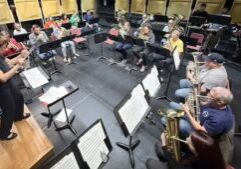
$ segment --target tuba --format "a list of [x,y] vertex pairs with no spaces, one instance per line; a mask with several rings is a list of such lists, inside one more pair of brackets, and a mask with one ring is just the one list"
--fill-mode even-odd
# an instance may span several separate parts
[[181,159],[180,142],[177,140],[172,138],[178,138],[179,136],[179,118],[183,116],[184,116],[184,112],[177,112],[177,111],[172,109],[168,109],[164,114],[162,110],[158,110],[158,112],[161,116],[165,116],[167,119],[166,132],[165,130],[166,143],[168,151],[169,151],[177,162],[179,162]]

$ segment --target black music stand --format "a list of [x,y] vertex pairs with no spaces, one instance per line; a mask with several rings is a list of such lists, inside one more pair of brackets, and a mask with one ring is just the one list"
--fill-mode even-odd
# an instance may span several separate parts
[[189,34],[191,25],[197,26],[201,26],[201,25],[205,24],[206,20],[207,20],[206,17],[194,16],[190,16],[190,17],[186,25],[185,31],[185,35],[188,35]]
[[78,37],[83,37],[87,36],[87,41],[88,49],[88,54],[85,54],[85,56],[91,56],[92,53],[91,52],[89,45],[89,37],[88,36],[94,34],[96,29],[94,28],[86,30],[80,33],[82,34]]
[[230,25],[231,21],[231,17],[226,15],[208,15],[208,22],[211,23],[223,25]]
[[[173,72],[175,68],[175,64],[171,64],[170,66],[170,70],[168,75],[167,82],[164,92],[163,96],[161,96],[154,99],[159,100],[163,100],[161,99],[167,100],[171,102],[172,100],[168,97],[168,93],[169,89],[172,76]],[[173,57],[173,54],[176,49],[176,46],[171,53],[171,55],[169,52],[169,56],[168,56],[166,57],[170,57],[170,56]],[[173,59],[174,61],[174,58]]]
[[29,40],[29,35],[32,33],[24,33],[26,34],[22,34],[13,36],[14,39],[18,42],[25,42]]
[[167,23],[169,19],[168,20],[168,16],[164,15],[154,15],[154,21],[159,22],[163,22]]
[[[40,55],[42,53],[46,53],[60,47],[60,45],[61,41],[59,40],[55,40],[57,41],[48,42],[44,44],[43,44],[39,47],[39,51]],[[51,72],[48,71],[50,75],[52,75],[56,73],[61,73],[61,71],[57,69],[56,64],[53,58],[52,62],[54,70]]]
[[[70,44],[66,44],[67,52],[67,58],[70,58],[71,61],[68,63],[68,65],[73,64],[79,64],[73,60],[73,53],[72,53]],[[71,41],[77,36],[75,35],[69,35],[71,36],[66,36],[59,40],[61,41],[60,45],[62,42],[68,41]]]
[[[149,106],[147,101],[146,100],[145,96],[145,92],[140,84],[138,84],[132,91],[132,93],[128,94],[114,109],[114,113],[118,121],[125,136],[128,137],[129,135],[129,142],[130,143],[126,144],[119,142],[116,143],[119,147],[129,152],[129,157],[132,168],[135,168],[135,163],[134,156],[133,152],[135,148],[139,145],[140,141],[141,140],[137,140],[133,141],[133,135],[134,135],[141,124],[141,122],[146,116],[149,112],[151,108]],[[120,115],[120,111],[122,107],[127,102],[131,99],[134,100],[141,100],[141,96],[144,101],[145,99],[145,106],[147,106],[144,112],[138,112],[143,114],[139,115],[141,114],[138,115],[142,117],[141,118],[136,125],[133,130],[128,129],[128,124],[126,124],[125,120],[121,117],[124,117]],[[143,94],[136,94],[132,95],[134,89],[139,89],[137,88],[141,88],[141,92],[143,92]],[[130,111],[130,116],[131,114],[133,119],[133,115]],[[126,108],[125,110],[127,111]],[[142,102],[143,104],[143,101]]]
[[80,21],[82,22],[78,22],[78,28],[82,28],[86,26],[86,21]]
[[95,44],[99,44],[100,42],[101,46],[101,54],[98,58],[97,61],[98,59],[98,61],[103,59],[107,60],[109,58],[104,57],[103,54],[103,46],[102,42],[106,41],[107,39],[107,34],[105,33],[98,33],[94,35],[94,38]]
[[71,29],[71,23],[64,23],[60,26],[68,30]]
[[49,38],[51,36],[53,32],[53,28],[52,27],[50,28],[42,29],[42,31],[44,31]]
[[94,24],[99,23],[99,18],[98,17],[96,18],[92,18],[90,21],[89,19],[89,24]]
[[54,105],[58,102],[61,101],[63,106],[63,108],[66,118],[66,123],[65,125],[61,127],[57,127],[56,130],[56,131],[60,131],[66,129],[70,129],[73,134],[77,135],[77,133],[73,127],[72,128],[72,124],[75,118],[75,115],[73,115],[71,119],[68,117],[66,105],[64,99],[78,90],[79,88],[70,81],[67,81],[57,87],[64,87],[67,91],[68,92],[59,98],[56,98],[55,100],[49,103],[46,103],[48,111],[48,113],[46,112],[40,113],[44,116],[48,118],[48,122],[47,125],[48,129],[50,127],[54,117],[62,111],[60,110],[59,110],[54,113],[53,114],[50,110],[50,107]]

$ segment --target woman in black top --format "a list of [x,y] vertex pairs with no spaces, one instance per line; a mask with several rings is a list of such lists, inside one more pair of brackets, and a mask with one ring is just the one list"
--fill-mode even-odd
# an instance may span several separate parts
[[[168,168],[171,169],[227,169],[230,167],[225,165],[220,149],[218,145],[214,139],[203,132],[193,132],[186,140],[189,147],[193,154],[193,158],[190,158],[189,162],[185,165],[181,165],[181,163],[182,162],[178,163],[172,158],[172,155],[168,152],[165,141],[165,137],[163,133],[161,137],[162,139],[162,145],[160,144],[156,144],[155,146],[155,150],[158,156],[161,161],[167,161]],[[148,159],[146,163],[147,169],[159,169],[163,168],[163,164],[159,161],[152,159]],[[161,151],[163,152],[163,156],[161,155]]]
[[[13,121],[18,121],[26,118],[30,116],[30,114],[29,113],[24,115],[23,111],[24,109],[24,102],[23,97],[20,91],[14,81],[12,77],[22,68],[25,60],[28,54],[27,50],[23,50],[20,55],[10,60],[1,56],[0,57],[0,109],[1,107],[3,113],[1,114],[0,135],[0,140],[10,140],[16,137],[17,135],[16,133],[10,132],[12,127]],[[0,36],[0,52],[6,49],[7,45],[7,41],[4,37]]]

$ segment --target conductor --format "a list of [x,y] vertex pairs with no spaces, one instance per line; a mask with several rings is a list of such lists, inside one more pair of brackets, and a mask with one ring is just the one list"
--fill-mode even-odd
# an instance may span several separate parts
[[[24,62],[28,55],[29,54],[27,50],[23,50],[20,55],[10,60],[2,56],[0,56],[0,109],[1,107],[3,113],[1,114],[0,135],[0,140],[11,140],[17,137],[17,133],[11,132],[13,122],[22,120],[27,118],[31,115],[28,113],[24,114],[23,112],[24,108],[24,101],[23,96],[17,86],[13,78],[14,75],[18,73],[21,68],[23,68]],[[0,52],[6,49],[7,45],[8,45],[7,41],[4,37],[0,36]]]

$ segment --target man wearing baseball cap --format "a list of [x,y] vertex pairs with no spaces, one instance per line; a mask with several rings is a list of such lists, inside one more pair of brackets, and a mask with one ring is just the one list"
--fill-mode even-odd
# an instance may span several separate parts
[[198,82],[196,80],[194,76],[194,72],[187,72],[187,79],[184,79],[180,80],[180,89],[176,90],[175,95],[178,97],[185,98],[189,95],[192,90],[192,87],[195,81],[200,84],[201,86],[201,93],[205,93],[209,91],[214,87],[226,87],[228,84],[228,79],[227,72],[223,64],[225,60],[223,56],[217,53],[211,53],[206,56],[203,56],[205,61],[205,64],[199,67],[199,69]]

